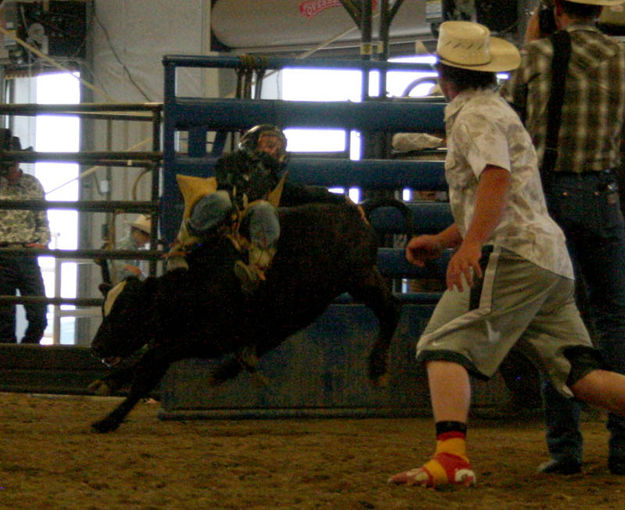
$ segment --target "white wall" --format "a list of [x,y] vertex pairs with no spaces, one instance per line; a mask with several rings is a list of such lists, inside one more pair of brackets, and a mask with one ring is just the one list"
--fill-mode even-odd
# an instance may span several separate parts
[[[260,52],[282,50],[298,50],[314,48],[321,43],[332,39],[334,46],[354,47],[358,45],[361,37],[359,28],[339,1],[299,0],[216,0],[213,6],[213,29],[218,40],[229,47],[238,49],[243,52]],[[423,36],[431,37],[430,27],[425,22],[425,0],[403,0],[391,25],[391,37],[395,40],[403,39],[412,42],[418,37]],[[374,15],[372,22],[373,38],[379,36],[379,16]],[[376,14],[381,4],[378,0]],[[352,3],[359,5],[360,1]]]
[[[90,26],[88,36],[90,48],[84,79],[98,90],[93,93],[91,101],[97,103],[139,103],[163,101],[163,56],[169,54],[207,54],[210,50],[210,0],[93,0],[95,15]],[[112,150],[117,151],[133,150],[151,151],[152,123],[116,121],[108,128],[106,121],[86,122],[87,130],[83,146],[90,151]],[[86,200],[150,200],[150,178],[138,179],[142,169],[112,167],[111,171],[110,196],[106,196],[107,169],[99,169],[82,182],[82,198]],[[196,71],[181,75],[180,90],[189,95],[207,94],[217,95],[217,70]],[[88,225],[80,230],[84,247],[100,248],[102,244],[102,226],[110,223],[110,215],[90,213],[84,216]],[[98,296],[97,285],[101,282],[99,272],[94,265],[83,277],[81,288],[84,295]],[[128,233],[128,225],[137,215],[118,215],[113,223],[115,230],[115,238],[118,242]],[[100,321],[91,321],[80,328],[78,343],[88,343]],[[92,169],[83,166],[82,172]]]
[[[95,16],[90,30],[91,54],[89,65],[94,75],[83,77],[98,89],[93,95],[93,102],[102,103],[110,102],[129,103],[163,102],[163,74],[162,57],[168,54],[207,54],[210,50],[210,0],[93,0]],[[94,122],[94,132],[89,136],[90,150],[125,150],[152,139],[152,124],[145,122],[114,122],[109,135],[105,122]],[[114,168],[111,190],[113,200],[149,200],[149,179],[140,179],[136,196],[132,196],[133,187],[141,170]],[[217,95],[217,70],[204,71],[193,70],[187,73],[181,73],[180,88],[183,94],[195,95],[202,94]],[[123,221],[116,224],[121,238],[127,227]],[[151,143],[146,143],[135,150],[151,150]],[[100,182],[106,178],[105,170],[96,173]],[[93,199],[102,199],[95,189]]]
[[[162,101],[163,81],[161,58],[166,54],[202,54],[210,51],[210,0],[94,0],[96,19],[92,28],[93,56],[93,68],[99,85],[111,96],[121,102]],[[184,88],[197,92],[201,86],[197,77],[189,77],[188,81],[183,84]],[[149,98],[146,98],[130,81],[127,74],[115,56],[114,49],[122,63],[126,65],[134,80]],[[108,33],[111,44],[106,40],[104,27]]]

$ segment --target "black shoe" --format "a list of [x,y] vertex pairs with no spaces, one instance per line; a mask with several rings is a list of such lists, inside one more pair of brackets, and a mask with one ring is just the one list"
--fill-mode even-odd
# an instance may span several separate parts
[[41,340],[30,338],[23,337],[20,343],[23,344],[39,345]]
[[545,473],[551,473],[568,475],[582,472],[581,471],[581,463],[573,458],[564,458],[562,459],[551,459],[539,465],[538,472]]
[[625,475],[625,457],[621,456],[609,456],[608,463],[608,467],[610,472],[615,475]]

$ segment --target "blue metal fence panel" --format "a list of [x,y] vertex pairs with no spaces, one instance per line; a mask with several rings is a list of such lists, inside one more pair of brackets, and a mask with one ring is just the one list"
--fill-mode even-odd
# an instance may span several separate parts
[[381,100],[358,102],[337,101],[333,102],[206,98],[178,98],[173,102],[164,104],[164,112],[175,129],[184,131],[194,127],[204,127],[208,130],[223,129],[231,130],[244,129],[257,124],[269,123],[285,128],[303,127],[348,129],[370,131],[402,131],[415,132],[440,130],[443,120],[444,103],[419,103],[414,100]]
[[[181,419],[318,417],[348,416],[353,417],[395,417],[430,414],[430,406],[427,379],[424,369],[414,361],[416,343],[433,309],[433,304],[423,305],[406,304],[389,356],[389,369],[387,385],[373,386],[367,375],[367,356],[372,347],[378,325],[373,313],[362,305],[333,305],[312,325],[289,338],[286,342],[263,357],[257,369],[263,384],[259,384],[254,375],[243,373],[235,379],[215,387],[210,384],[210,371],[217,366],[214,360],[187,359],[176,363],[170,368],[162,382],[160,419]],[[510,395],[501,377],[497,376],[488,382],[475,381],[473,387],[473,407],[494,407],[507,401]]]
[[[163,58],[165,76],[164,85],[164,187],[162,201],[164,237],[170,241],[175,237],[182,212],[182,207],[175,177],[177,173],[200,176],[210,175],[218,154],[213,151],[207,153],[206,132],[215,131],[221,135],[224,131],[243,129],[256,124],[269,122],[284,127],[330,127],[348,130],[396,132],[402,131],[442,130],[444,104],[439,101],[426,100],[388,99],[354,102],[345,101],[320,102],[183,97],[177,95],[177,70],[187,67],[210,68],[235,68],[250,64],[249,59],[244,63],[239,57],[169,55]],[[329,186],[351,186],[369,189],[397,189],[403,187],[432,190],[445,189],[441,162],[419,161],[354,162],[347,160],[294,160],[290,163],[293,181]],[[268,69],[282,69],[286,67],[400,71],[433,71],[430,65],[331,59],[315,59],[261,58],[256,64]],[[188,145],[187,152],[183,153],[176,147],[176,139],[181,132],[186,134]],[[221,147],[223,136],[218,137]]]

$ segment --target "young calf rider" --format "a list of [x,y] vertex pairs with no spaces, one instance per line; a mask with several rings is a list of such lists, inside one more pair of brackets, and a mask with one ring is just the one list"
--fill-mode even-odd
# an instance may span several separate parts
[[237,260],[234,270],[245,293],[252,294],[265,278],[265,272],[269,267],[276,253],[278,240],[280,236],[280,225],[277,206],[268,200],[270,194],[281,189],[280,205],[290,206],[313,202],[343,203],[348,199],[343,195],[337,195],[322,187],[301,186],[286,182],[283,170],[286,158],[286,137],[280,129],[273,125],[263,124],[251,128],[241,137],[239,149],[220,158],[215,167],[217,190],[201,197],[192,207],[190,217],[183,222],[181,233],[185,230],[191,236],[201,239],[211,238],[225,227],[227,233],[232,225],[232,218],[237,216],[247,223],[249,230],[248,262]]

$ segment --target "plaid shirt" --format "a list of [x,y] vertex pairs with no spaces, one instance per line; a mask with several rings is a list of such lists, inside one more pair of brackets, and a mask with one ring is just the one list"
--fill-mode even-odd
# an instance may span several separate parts
[[[47,245],[51,238],[46,211],[0,209],[0,243],[35,243]],[[44,200],[44,191],[42,185],[34,176],[23,173],[16,184],[10,184],[6,178],[0,176],[0,200]]]
[[[554,171],[575,172],[600,171],[617,167],[620,161],[620,147],[625,106],[625,48],[614,40],[603,34],[593,26],[576,24],[565,28],[570,32],[572,48],[566,82],[561,125],[558,142],[560,149]],[[532,136],[540,163],[544,155],[547,120],[547,105],[550,94],[553,48],[550,40],[546,38],[531,42],[523,49],[521,66],[503,87],[503,95],[525,118],[525,125]]]

